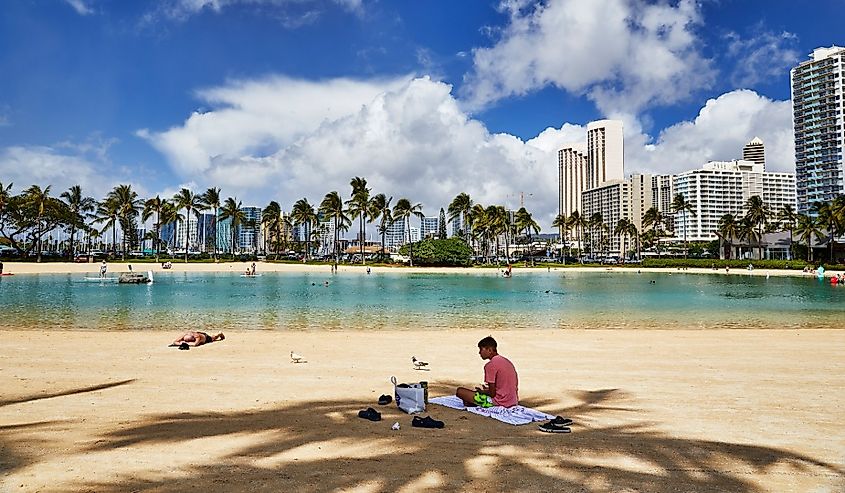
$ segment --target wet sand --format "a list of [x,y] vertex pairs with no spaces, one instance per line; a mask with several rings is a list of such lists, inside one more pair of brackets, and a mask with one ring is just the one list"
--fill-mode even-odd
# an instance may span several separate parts
[[[447,423],[444,430],[411,428],[411,417],[390,406],[378,407],[378,395],[393,392],[388,378],[430,382],[431,395],[451,394],[455,386],[479,384],[483,369],[474,344],[488,332],[362,331],[229,331],[225,341],[185,351],[165,347],[177,334],[169,332],[62,332],[59,336],[5,327],[0,343],[0,491],[160,491],[357,491],[586,491],[667,492],[686,491],[845,491],[845,358],[845,331],[837,330],[567,330],[495,332],[502,354],[513,360],[519,370],[521,403],[576,420],[571,434],[545,434],[532,425],[515,427],[477,416],[432,405],[426,413]],[[357,418],[357,411],[372,406],[382,411],[384,420],[375,423]],[[430,362],[430,372],[412,370],[411,355]],[[290,363],[290,350],[306,356],[308,363]],[[389,429],[398,420],[401,430]]]

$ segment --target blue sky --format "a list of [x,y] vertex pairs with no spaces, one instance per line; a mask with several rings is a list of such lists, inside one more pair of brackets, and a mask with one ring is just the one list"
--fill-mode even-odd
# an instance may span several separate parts
[[626,172],[675,172],[700,166],[708,160],[738,158],[743,144],[758,134],[766,143],[769,170],[793,171],[788,69],[818,46],[845,45],[845,0],[819,0],[809,9],[803,1],[758,1],[647,2],[636,0],[463,1],[273,0],[170,0],[139,2],[112,0],[21,0],[4,4],[0,22],[0,183],[15,182],[15,192],[32,184],[52,185],[56,195],[74,183],[98,199],[117,183],[130,183],[144,196],[171,195],[183,185],[199,191],[214,185],[247,204],[262,206],[274,198],[286,208],[303,196],[316,204],[331,189],[348,195],[350,177],[363,175],[376,192],[421,202],[432,216],[459,192],[468,192],[477,202],[516,205],[521,192],[545,230],[557,208],[556,148],[581,138],[588,121],[608,117],[624,120]]

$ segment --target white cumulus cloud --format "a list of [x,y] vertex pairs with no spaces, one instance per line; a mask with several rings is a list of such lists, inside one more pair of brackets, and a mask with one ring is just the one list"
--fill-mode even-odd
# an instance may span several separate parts
[[[333,114],[305,112],[284,103],[290,99],[287,88],[293,85],[307,86],[311,101],[335,101],[344,98],[350,81],[289,81],[282,85],[246,82],[201,92],[207,100],[226,101],[226,105],[203,114],[200,122],[195,114],[183,125],[161,133],[147,132],[147,138],[161,150],[183,180],[195,182],[195,192],[211,186],[223,187],[223,196],[236,196],[247,205],[262,206],[275,199],[287,209],[302,196],[317,205],[326,193],[335,189],[348,199],[350,178],[364,176],[374,192],[423,203],[425,214],[434,216],[459,193],[468,192],[476,202],[518,207],[520,195],[546,231],[557,211],[558,195],[557,152],[564,144],[584,140],[585,127],[575,122],[547,129],[527,141],[506,133],[493,133],[463,110],[450,85],[421,76],[385,84],[377,94],[349,105]],[[741,157],[741,147],[756,135],[765,141],[769,170],[792,170],[792,134],[789,102],[774,101],[747,90],[730,92],[707,102],[694,120],[675,124],[654,137],[643,132],[634,120],[626,121],[625,151],[626,173],[641,172],[672,173],[695,168],[712,159],[725,160]],[[193,144],[189,152],[170,140],[173,136]],[[363,88],[380,85],[359,81]]]
[[87,4],[85,0],[64,0],[80,15],[88,15],[94,13],[94,10]]
[[469,108],[483,107],[505,97],[522,95],[551,85],[577,95],[587,95],[604,114],[630,113],[635,114],[647,105],[670,104],[686,98],[695,90],[709,86],[715,76],[710,62],[699,53],[700,43],[693,30],[702,21],[697,1],[682,0],[675,5],[661,2],[655,4],[641,0],[549,0],[538,4],[521,1],[502,2],[502,8],[510,14],[509,23],[500,30],[498,40],[492,47],[473,49],[473,69],[465,78],[464,94]]

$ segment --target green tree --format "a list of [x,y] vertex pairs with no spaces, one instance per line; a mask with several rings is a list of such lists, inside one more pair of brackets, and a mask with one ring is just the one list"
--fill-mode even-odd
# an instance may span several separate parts
[[789,258],[790,260],[794,257],[793,248],[793,234],[797,224],[798,216],[792,205],[788,204],[781,208],[777,215],[777,219],[782,229],[789,232]]
[[[602,214],[598,212],[591,215],[588,221],[590,232],[590,250],[591,256],[595,257],[595,246],[597,242],[601,246],[602,241],[601,237],[603,221],[604,221]],[[598,242],[595,241],[594,230],[598,231]]]
[[109,200],[113,201],[117,208],[117,219],[122,231],[122,257],[125,261],[127,246],[127,238],[132,244],[132,239],[136,238],[137,224],[136,220],[143,205],[136,192],[132,190],[131,185],[126,185],[122,184],[115,187],[109,194]]
[[660,237],[663,236],[662,231],[662,227],[665,222],[665,216],[655,207],[651,207],[644,213],[642,221],[643,229],[651,228],[654,232],[654,242],[659,259],[661,257],[660,246]]
[[627,257],[626,253],[624,246],[626,242],[623,240],[627,239],[630,232],[630,227],[632,224],[630,220],[626,218],[622,218],[617,221],[614,229],[613,234],[619,238],[620,246],[620,255],[623,259]]
[[325,196],[319,207],[320,212],[325,216],[330,218],[333,222],[334,226],[333,250],[335,258],[335,264],[339,263],[339,233],[342,228],[347,228],[351,221],[343,207],[343,202],[338,192],[332,191]]
[[447,233],[446,224],[445,211],[441,206],[439,217],[438,226],[438,237],[441,239],[447,239]]
[[719,219],[717,229],[718,234],[728,243],[729,250],[728,259],[731,260],[733,251],[732,246],[733,239],[738,237],[740,232],[740,225],[733,214],[725,214]]
[[514,215],[514,222],[517,231],[526,235],[529,247],[529,257],[530,255],[533,263],[533,257],[531,249],[532,239],[532,234],[537,234],[540,230],[539,224],[533,219],[532,214],[525,209],[525,207],[521,207]]
[[269,238],[270,246],[275,254],[278,255],[280,246],[282,242],[282,231],[284,228],[284,218],[280,204],[276,201],[271,201],[262,211],[261,222],[268,234],[264,238],[265,244],[264,249],[267,254],[267,243]]
[[294,205],[291,214],[293,220],[296,224],[305,226],[306,249],[304,259],[306,260],[310,258],[311,248],[311,234],[312,228],[318,221],[318,216],[313,206],[308,202],[307,198],[301,198]]
[[[218,214],[221,204],[220,188],[210,187],[202,195],[201,200],[207,207],[213,211],[214,218],[212,231],[213,237],[213,257],[216,263],[218,260],[218,247],[217,222]],[[208,246],[208,242],[206,239],[206,246]]]
[[75,255],[75,237],[77,229],[85,228],[85,216],[95,210],[96,206],[96,201],[91,197],[84,196],[80,185],[74,185],[60,195],[67,205],[74,217],[74,221],[70,223],[69,233],[70,235],[70,247],[69,249],[70,259],[74,259]]
[[246,216],[242,208],[242,203],[235,198],[229,197],[224,202],[219,209],[218,221],[230,220],[230,233],[231,239],[230,248],[234,260],[236,242],[235,241],[237,230],[246,220]]
[[465,239],[468,244],[471,232],[469,217],[474,204],[471,198],[468,194],[461,192],[452,201],[448,207],[448,216],[450,221],[453,221],[458,218],[462,218],[462,227]]
[[359,219],[359,241],[361,258],[362,264],[366,264],[364,252],[364,247],[366,235],[366,222],[370,208],[370,188],[367,187],[367,180],[360,177],[354,177],[350,182],[352,193],[351,198],[345,203],[348,207],[347,211],[350,215],[351,220]]
[[755,195],[750,197],[745,203],[746,213],[745,217],[750,223],[755,233],[753,237],[757,238],[759,251],[759,259],[763,260],[763,249],[762,240],[768,219],[772,214],[770,209],[760,196]]
[[584,230],[588,225],[587,219],[581,215],[579,211],[576,210],[571,214],[567,220],[567,225],[570,229],[574,229],[578,240],[579,263],[583,263],[583,236]]
[[559,256],[558,258],[563,260],[565,266],[565,257],[563,254],[563,249],[567,242],[567,235],[568,231],[567,218],[565,214],[558,214],[554,219],[551,226],[558,229],[560,241],[561,241],[561,247],[559,251]]
[[173,202],[177,209],[185,209],[184,229],[185,231],[185,254],[184,261],[188,263],[188,256],[190,235],[189,232],[190,217],[192,214],[199,220],[201,211],[206,210],[207,206],[203,201],[202,196],[193,192],[187,188],[182,188],[173,198]]
[[155,214],[155,220],[153,224],[155,231],[152,237],[154,246],[155,259],[158,263],[160,254],[161,240],[162,212],[168,205],[172,205],[165,199],[163,199],[157,195],[156,196],[145,201],[142,213],[142,220],[146,222],[148,220]]
[[688,251],[687,230],[688,230],[686,218],[688,211],[694,217],[697,215],[693,204],[685,199],[684,195],[678,192],[674,197],[670,207],[672,212],[676,214],[680,212],[682,215],[684,234],[684,258],[688,258]]
[[[448,239],[439,239],[433,238],[425,239],[417,243],[415,258],[417,259],[418,265],[431,266],[466,266],[471,264],[471,260],[472,250],[462,238],[453,237]],[[400,248],[400,253],[405,254],[409,253],[410,245],[405,245]]]
[[378,230],[381,235],[381,257],[385,258],[385,238],[388,227],[393,223],[391,204],[393,197],[387,198],[383,192],[374,196],[370,202],[370,209],[368,213],[369,218],[373,221],[380,220]]
[[393,209],[392,214],[394,221],[399,220],[403,220],[405,223],[409,247],[410,266],[413,266],[413,243],[410,236],[410,220],[411,216],[415,216],[419,218],[423,218],[422,205],[419,203],[412,205],[410,201],[406,198],[400,198],[397,202]]

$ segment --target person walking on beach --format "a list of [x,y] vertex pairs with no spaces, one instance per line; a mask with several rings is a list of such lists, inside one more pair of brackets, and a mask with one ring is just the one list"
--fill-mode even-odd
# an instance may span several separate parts
[[225,338],[224,334],[221,332],[213,336],[207,333],[199,331],[187,331],[187,332],[172,342],[168,347],[175,347],[186,348],[191,346],[195,347],[214,342],[224,340]]
[[479,356],[484,360],[489,360],[484,367],[484,383],[482,387],[477,387],[473,390],[459,386],[456,392],[456,396],[462,399],[467,406],[491,407],[496,406],[511,407],[518,404],[518,376],[515,368],[511,361],[497,353],[497,343],[493,337],[489,336],[478,342]]

